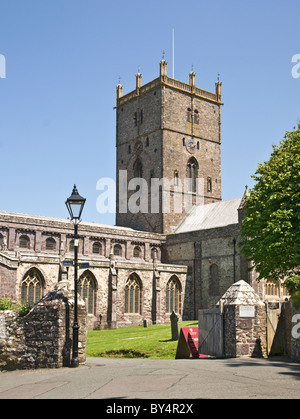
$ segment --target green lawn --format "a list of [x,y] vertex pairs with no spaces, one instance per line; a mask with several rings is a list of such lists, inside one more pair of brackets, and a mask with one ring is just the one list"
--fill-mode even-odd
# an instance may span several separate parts
[[[86,357],[103,357],[126,358],[142,358],[165,359],[175,359],[175,355],[177,346],[177,341],[172,341],[171,328],[171,323],[157,325],[150,325],[146,328],[142,326],[129,327],[107,330],[92,330],[87,332],[87,346]],[[198,327],[198,321],[186,321],[184,322],[179,322],[179,331],[181,327]]]

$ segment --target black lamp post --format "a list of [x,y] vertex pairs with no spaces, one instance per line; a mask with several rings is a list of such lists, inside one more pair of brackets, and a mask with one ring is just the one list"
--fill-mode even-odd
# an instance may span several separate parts
[[78,333],[79,327],[78,323],[77,294],[78,272],[78,226],[82,212],[86,199],[80,196],[76,187],[75,184],[71,196],[67,199],[66,204],[68,210],[71,218],[74,224],[74,313],[73,336],[73,349],[72,354],[71,367],[79,367],[78,352]]

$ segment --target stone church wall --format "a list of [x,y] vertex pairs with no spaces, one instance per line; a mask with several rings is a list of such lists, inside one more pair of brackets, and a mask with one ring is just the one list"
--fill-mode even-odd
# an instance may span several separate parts
[[[165,236],[153,233],[141,232],[125,228],[98,225],[93,223],[81,223],[79,227],[79,263],[88,263],[88,267],[83,268],[79,267],[78,274],[79,278],[89,274],[94,286],[93,309],[87,316],[88,328],[100,328],[124,326],[135,324],[141,324],[146,319],[149,323],[154,322],[169,321],[169,314],[166,310],[166,290],[168,281],[175,275],[179,282],[181,289],[181,310],[179,314],[180,318],[186,313],[186,307],[191,303],[185,298],[187,266],[162,263],[162,248],[165,241]],[[19,301],[21,297],[21,285],[26,275],[33,269],[37,272],[42,280],[43,295],[56,288],[67,281],[69,289],[73,290],[74,272],[73,266],[65,267],[63,262],[72,261],[74,257],[73,251],[69,248],[73,235],[73,227],[71,223],[65,220],[2,212],[0,216],[0,234],[4,235],[8,244],[7,248],[0,250],[0,295],[10,294]],[[139,278],[141,290],[141,301],[139,314],[130,314],[125,312],[125,283],[133,273]],[[28,249],[19,248],[19,239],[23,234],[30,238],[30,244]],[[56,244],[54,249],[46,250],[46,241],[49,237],[54,238]],[[93,254],[93,244],[96,242],[101,244],[101,250],[99,254]],[[111,256],[115,245],[120,246],[120,254]],[[112,264],[115,271],[114,285],[111,278]],[[140,253],[136,256],[133,251],[138,245]],[[156,253],[155,266],[153,260],[153,249]]]
[[[194,300],[193,307],[197,310],[201,309],[214,308],[221,297],[230,286],[235,282],[243,278],[243,273],[241,269],[241,257],[238,246],[239,236],[240,234],[238,225],[229,225],[229,226],[217,228],[170,235],[167,236],[166,251],[166,260],[170,263],[175,263],[186,264],[193,279],[194,285],[191,294]],[[212,279],[212,272],[211,267],[215,264],[215,273],[216,277]],[[233,242],[234,238],[236,242],[235,248]],[[214,284],[211,283],[214,279]]]
[[16,261],[6,257],[0,254],[0,296],[5,295],[9,295],[16,299],[16,292],[15,292],[17,280],[17,265]]

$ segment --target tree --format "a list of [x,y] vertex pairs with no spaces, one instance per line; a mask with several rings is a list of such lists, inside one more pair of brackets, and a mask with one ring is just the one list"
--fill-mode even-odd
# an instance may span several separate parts
[[258,169],[253,177],[256,183],[246,199],[244,208],[245,212],[245,217],[242,222],[241,230],[242,238],[242,253],[254,263],[255,268],[259,275],[258,280],[262,279],[281,280],[285,279],[288,290],[294,292],[300,289],[300,165],[300,123],[298,128],[291,132],[287,132],[279,146],[273,146],[273,151],[268,161],[258,165]]

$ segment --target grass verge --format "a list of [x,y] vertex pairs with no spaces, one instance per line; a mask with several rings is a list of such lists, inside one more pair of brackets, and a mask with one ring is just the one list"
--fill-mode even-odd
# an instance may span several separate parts
[[[175,359],[177,345],[177,341],[172,341],[171,330],[171,323],[165,323],[167,324],[149,325],[146,329],[142,326],[126,327],[116,329],[104,330],[90,330],[87,334],[87,346],[86,357],[135,358],[168,359]],[[185,321],[179,323],[179,331],[181,327],[198,327],[198,321]]]

